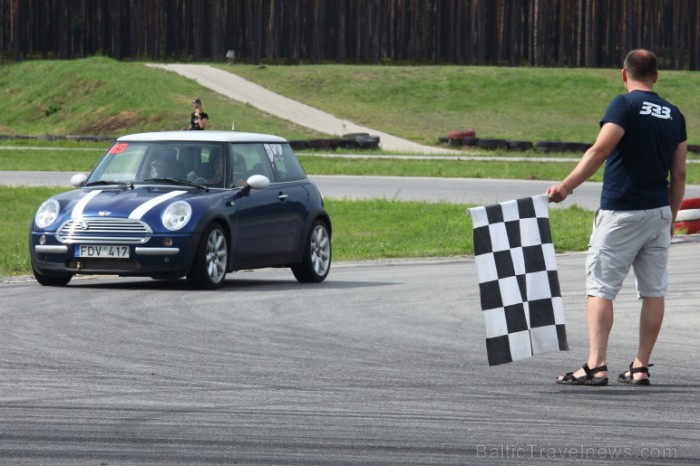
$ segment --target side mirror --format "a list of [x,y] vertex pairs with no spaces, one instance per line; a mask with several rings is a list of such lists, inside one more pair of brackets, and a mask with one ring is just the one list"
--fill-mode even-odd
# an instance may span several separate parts
[[83,173],[80,173],[73,175],[70,180],[70,183],[73,187],[78,188],[82,186],[85,182],[87,180],[87,176]]
[[246,181],[248,187],[255,189],[261,189],[265,188],[270,185],[270,180],[266,176],[257,174],[258,175],[253,175],[249,177]]

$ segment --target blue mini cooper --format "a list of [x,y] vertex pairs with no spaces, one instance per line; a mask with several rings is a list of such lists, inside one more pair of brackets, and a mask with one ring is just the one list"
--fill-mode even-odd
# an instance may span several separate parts
[[277,136],[227,131],[178,131],[135,134],[119,138],[107,151],[89,176],[77,174],[70,181],[76,189],[47,199],[37,211],[30,229],[30,250],[33,273],[40,285],[65,286],[75,274],[100,274],[162,278],[186,277],[195,288],[217,289],[230,271],[267,267],[289,267],[299,282],[322,282],[328,275],[331,264],[331,222],[318,189],[311,183],[287,141]]

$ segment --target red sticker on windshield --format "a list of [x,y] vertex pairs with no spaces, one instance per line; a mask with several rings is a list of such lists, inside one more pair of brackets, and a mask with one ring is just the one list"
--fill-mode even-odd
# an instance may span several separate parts
[[127,148],[128,144],[129,143],[119,143],[112,146],[112,147],[109,152],[111,154],[119,154],[123,152]]

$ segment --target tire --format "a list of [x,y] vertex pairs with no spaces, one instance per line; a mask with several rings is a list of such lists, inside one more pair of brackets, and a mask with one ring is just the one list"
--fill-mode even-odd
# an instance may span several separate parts
[[301,263],[293,265],[291,269],[296,279],[302,283],[319,283],[325,280],[330,270],[331,264],[331,238],[326,223],[321,220],[316,220],[313,224],[311,228],[305,244],[302,261]]
[[38,283],[44,286],[65,286],[71,281],[73,274],[51,275],[46,275],[39,272],[36,268],[32,267],[33,272],[34,276]]
[[533,147],[533,143],[529,141],[510,140],[512,141],[507,141],[507,145],[509,149],[513,150],[524,151],[531,150]]
[[343,139],[347,139],[354,140],[358,137],[363,136],[369,136],[369,133],[346,133],[348,134],[344,134],[340,137]]
[[309,142],[304,140],[292,140],[294,141],[289,141],[290,147],[295,150],[298,150],[305,149],[309,148]]
[[695,209],[700,209],[700,198],[689,198],[682,200],[682,201],[680,205],[680,210]]
[[478,146],[479,142],[480,139],[476,137],[465,137],[461,142],[464,146],[474,147]]
[[203,235],[197,249],[190,273],[187,276],[188,281],[196,288],[203,289],[217,289],[222,285],[226,275],[229,254],[228,243],[225,232],[222,227],[217,224],[212,224],[207,229]]
[[331,149],[332,147],[332,140],[330,139],[316,139],[312,140],[308,141],[310,149]]
[[374,136],[368,135],[366,136],[356,136],[355,140],[360,148],[367,149],[377,149],[380,141],[380,136]]
[[500,139],[480,139],[477,144],[479,148],[494,150],[507,148],[507,141]]
[[696,221],[700,220],[700,209],[696,208],[690,209],[682,209],[678,211],[676,218],[676,222],[685,222]]
[[586,151],[591,145],[592,144],[584,143],[575,143],[571,142],[573,143],[563,143],[563,151],[565,152],[569,152],[582,153]]
[[678,221],[674,223],[675,234],[679,235],[682,234],[688,235],[700,233],[700,220],[694,220],[692,221]]
[[340,148],[338,149],[343,149],[355,147],[358,147],[358,143],[354,140],[344,139],[333,139],[331,145],[332,148],[335,149]]
[[550,141],[541,141],[536,143],[536,151],[546,153],[558,152],[562,152],[564,146],[562,142]]

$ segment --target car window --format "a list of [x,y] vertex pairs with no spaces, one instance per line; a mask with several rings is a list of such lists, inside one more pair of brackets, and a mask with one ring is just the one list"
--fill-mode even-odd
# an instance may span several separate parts
[[134,181],[134,174],[138,172],[144,164],[145,157],[148,147],[146,144],[138,144],[116,143],[109,150],[98,166],[95,171],[95,180],[126,181]]
[[230,167],[230,163],[225,163],[223,153],[224,146],[220,143],[156,142],[116,142],[107,152],[91,175],[88,182],[111,181],[137,182],[152,179],[167,178],[194,181],[212,186],[223,186],[223,170]]
[[263,144],[267,156],[273,166],[277,181],[289,181],[304,180],[306,176],[301,165],[290,146],[287,144]]
[[230,169],[230,164],[226,160],[227,154],[224,153],[224,146],[217,143],[208,144],[198,143],[181,145],[181,152],[183,161],[187,167],[187,180],[208,185],[214,187],[223,187],[226,171]]
[[160,178],[185,179],[187,172],[180,153],[181,148],[175,145],[166,143],[164,144],[150,144],[145,155],[146,162],[142,167],[139,179]]
[[231,146],[234,186],[242,186],[244,181],[249,177],[253,175],[263,175],[274,182],[274,175],[269,161],[268,161],[266,153],[260,144],[233,144]]

